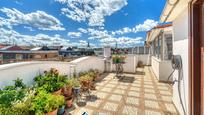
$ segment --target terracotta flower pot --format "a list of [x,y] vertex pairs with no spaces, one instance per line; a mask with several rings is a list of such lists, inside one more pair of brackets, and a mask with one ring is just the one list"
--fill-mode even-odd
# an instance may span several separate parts
[[66,96],[67,97],[72,95],[72,87],[66,87],[64,91],[63,92],[64,96]]
[[71,96],[67,98],[66,101],[66,106],[67,108],[71,108],[73,104],[73,98]]
[[59,90],[52,93],[54,95],[61,95],[62,89],[59,89]]
[[89,87],[91,82],[89,81],[82,81],[83,86],[85,87]]
[[95,78],[95,82],[96,81],[100,80],[100,74],[98,73]]
[[46,113],[43,115],[57,115],[57,113],[58,109],[55,110],[51,112]]

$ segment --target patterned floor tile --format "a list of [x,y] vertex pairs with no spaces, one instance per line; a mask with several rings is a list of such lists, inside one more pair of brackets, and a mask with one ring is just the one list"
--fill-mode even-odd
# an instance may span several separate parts
[[131,87],[130,90],[139,92],[141,89],[142,88],[135,87]]
[[103,99],[107,97],[108,95],[108,93],[100,92],[98,92],[97,95],[98,98]]
[[117,89],[113,91],[113,93],[120,94],[122,94],[122,96],[125,92],[126,91],[121,89]]
[[108,84],[104,87],[108,87],[113,88],[117,86],[118,85]]
[[112,88],[110,88],[104,87],[101,91],[107,92],[111,92],[112,90]]
[[169,96],[173,95],[169,92],[171,91],[165,91],[161,90],[160,93],[162,95],[171,95]]
[[139,115],[138,110],[139,112],[139,109],[135,107],[129,106],[124,106],[123,111],[124,114],[131,115]]
[[78,112],[75,114],[80,115],[81,115],[85,112],[89,113],[87,114],[92,114],[93,112],[93,110],[86,108],[80,108]]
[[172,104],[167,104],[169,103],[165,104],[165,106],[168,112],[172,113],[176,113],[176,110],[174,105]]
[[154,89],[144,89],[144,92],[147,93],[154,93],[155,94],[156,93]]
[[109,111],[117,111],[118,104],[113,103],[109,102],[108,102],[104,105],[103,109]]
[[150,99],[157,100],[157,98],[155,94],[151,94],[145,93],[145,99]]
[[120,95],[112,94],[108,99],[108,100],[120,102],[122,98],[122,96]]
[[162,101],[172,102],[172,97],[170,96],[163,96],[162,94],[161,99],[162,97]]
[[145,107],[151,108],[154,109],[159,109],[159,105],[157,101],[155,101],[145,100]]
[[128,104],[139,105],[139,98],[127,97],[126,102]]
[[84,112],[88,112],[91,115],[167,115],[165,114],[174,115],[179,115],[172,101],[172,95],[171,90],[167,84],[158,82],[158,80],[153,75],[148,68],[150,67],[145,67],[144,69],[140,69],[146,74],[144,75],[130,74],[125,74],[125,76],[131,77],[135,77],[133,83],[126,83],[123,81],[118,80],[118,78],[114,77],[116,75],[111,73],[111,74],[106,75],[105,79],[98,83],[96,83],[96,86],[97,90],[91,92],[98,98],[93,98],[96,100],[87,100],[86,106],[82,107],[78,107],[72,112],[70,113],[75,113],[72,115],[80,115]]
[[140,95],[141,94],[135,91],[129,91],[128,94],[128,96],[132,96],[139,97]]
[[144,85],[144,88],[153,89],[154,89],[154,86],[152,85]]
[[87,105],[90,106],[97,108],[102,104],[102,100],[98,100],[94,101],[89,101],[88,100]]
[[151,110],[145,110],[145,115],[162,115],[161,112],[159,112]]

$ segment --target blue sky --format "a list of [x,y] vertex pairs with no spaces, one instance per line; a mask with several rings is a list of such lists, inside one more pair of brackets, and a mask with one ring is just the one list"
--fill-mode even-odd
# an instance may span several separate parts
[[53,45],[76,46],[82,47],[86,46],[88,41],[94,47],[100,47],[106,45],[115,46],[116,42],[119,46],[124,47],[130,47],[139,45],[143,45],[146,37],[146,32],[155,26],[159,24],[159,18],[165,4],[165,0],[1,0],[0,5],[0,42],[5,43],[15,43],[21,45]]

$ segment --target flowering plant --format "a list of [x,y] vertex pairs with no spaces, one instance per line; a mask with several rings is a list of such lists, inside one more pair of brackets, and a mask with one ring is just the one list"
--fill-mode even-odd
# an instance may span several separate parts
[[112,61],[114,64],[121,63],[125,63],[125,60],[126,56],[124,55],[113,55],[112,57]]

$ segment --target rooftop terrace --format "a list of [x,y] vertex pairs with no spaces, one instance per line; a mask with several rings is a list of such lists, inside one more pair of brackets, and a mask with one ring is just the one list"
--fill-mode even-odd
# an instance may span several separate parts
[[172,87],[166,83],[159,82],[157,78],[154,75],[150,66],[146,66],[143,68],[136,68],[136,64],[139,60],[143,60],[143,62],[147,62],[143,55],[137,56],[131,55],[127,55],[126,62],[123,66],[126,73],[122,74],[123,77],[119,78],[111,71],[115,70],[114,66],[111,62],[111,66],[110,72],[104,72],[106,67],[103,59],[96,57],[85,57],[75,60],[71,62],[29,62],[1,65],[0,70],[0,75],[1,79],[0,84],[0,88],[8,85],[12,85],[14,80],[18,77],[24,80],[25,84],[29,85],[33,84],[33,80],[35,76],[51,68],[55,68],[59,70],[60,74],[67,75],[69,77],[73,74],[74,70],[78,73],[92,69],[97,69],[103,73],[100,78],[95,84],[97,90],[91,90],[90,96],[82,92],[77,104],[75,102],[73,107],[66,109],[65,115],[71,114],[74,115],[82,115],[82,113],[86,112],[90,115],[178,115],[178,112],[174,105],[172,101]]
[[171,87],[167,84],[158,82],[158,81],[152,74],[150,67],[146,66],[148,67],[142,68],[138,68],[136,74],[124,74],[125,77],[122,79],[115,78],[115,74],[111,73],[103,74],[103,78],[100,82],[96,83],[96,91],[92,91],[91,94],[91,99],[87,100],[86,96],[83,96],[81,100],[78,102],[86,102],[85,105],[77,106],[75,110],[71,112],[71,114],[76,115],[80,115],[85,111],[92,115],[148,115],[178,115],[178,113],[172,101],[172,91]]

